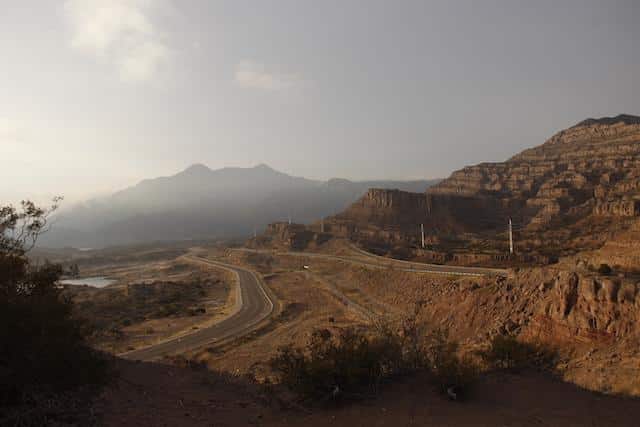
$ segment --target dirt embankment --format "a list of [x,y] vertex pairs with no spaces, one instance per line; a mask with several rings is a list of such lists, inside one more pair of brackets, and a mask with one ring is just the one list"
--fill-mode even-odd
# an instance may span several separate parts
[[[476,350],[485,346],[490,338],[497,334],[514,334],[522,339],[544,344],[560,354],[559,368],[565,379],[592,390],[640,396],[640,298],[637,284],[629,279],[601,276],[593,273],[547,268],[525,269],[512,273],[508,278],[466,278],[400,271],[392,268],[374,269],[334,260],[277,255],[233,253],[227,258],[263,272],[269,285],[289,306],[288,317],[272,333],[230,351],[250,355],[244,359],[262,362],[274,353],[278,346],[290,342],[302,342],[307,333],[316,327],[332,327],[369,321],[335,297],[334,290],[376,316],[392,319],[412,311],[417,302],[425,303],[419,317],[429,328],[445,328],[451,337],[468,350]],[[226,356],[218,355],[214,366],[221,368],[227,365]],[[227,360],[243,360],[232,356]]]
[[626,279],[551,269],[535,269],[521,270],[506,278],[491,279],[445,278],[424,274],[409,273],[392,270],[378,270],[349,266],[334,270],[330,276],[345,292],[349,292],[365,306],[372,299],[402,310],[409,310],[418,300],[425,303],[420,317],[431,327],[447,328],[451,337],[470,349],[482,346],[495,334],[514,334],[526,340],[542,343],[559,352],[561,358],[560,369],[566,379],[593,390],[640,396],[640,305],[639,284]]

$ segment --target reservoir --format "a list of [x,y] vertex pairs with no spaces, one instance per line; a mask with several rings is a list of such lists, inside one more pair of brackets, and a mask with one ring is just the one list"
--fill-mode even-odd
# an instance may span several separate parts
[[85,285],[98,288],[102,288],[112,284],[116,282],[116,280],[103,277],[87,277],[89,278],[67,279],[61,280],[59,284],[68,285]]

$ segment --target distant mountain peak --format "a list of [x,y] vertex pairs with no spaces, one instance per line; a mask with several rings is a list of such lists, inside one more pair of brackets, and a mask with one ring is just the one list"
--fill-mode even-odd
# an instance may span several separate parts
[[586,126],[599,125],[612,125],[617,123],[632,124],[640,124],[640,117],[627,114],[621,114],[613,117],[589,118],[580,122],[574,126],[574,128]]
[[182,172],[185,173],[190,173],[207,172],[211,172],[211,169],[205,165],[201,163],[195,163],[188,167]]
[[252,168],[260,170],[266,170],[273,171],[275,170],[268,165],[264,163],[261,163],[256,165]]

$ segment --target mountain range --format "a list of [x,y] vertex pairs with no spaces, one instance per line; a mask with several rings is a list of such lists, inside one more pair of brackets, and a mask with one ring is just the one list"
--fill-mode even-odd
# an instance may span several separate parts
[[371,187],[400,189],[405,191],[422,192],[439,180],[391,181],[352,181],[337,178],[323,181],[291,176],[275,170],[264,164],[249,168],[225,168],[213,170],[202,164],[195,164],[172,176],[144,180],[136,185],[106,196],[75,205],[53,218],[54,225],[51,231],[42,237],[40,245],[50,247],[101,247],[154,241],[246,237],[256,230],[260,232],[267,223],[289,219],[299,223],[312,222],[341,211],[360,197]]

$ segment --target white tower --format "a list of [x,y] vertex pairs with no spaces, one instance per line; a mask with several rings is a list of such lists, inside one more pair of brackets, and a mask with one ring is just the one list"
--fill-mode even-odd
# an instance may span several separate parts
[[508,226],[509,236],[509,240],[510,254],[513,254],[514,252],[513,233],[513,231],[512,220],[510,216]]

